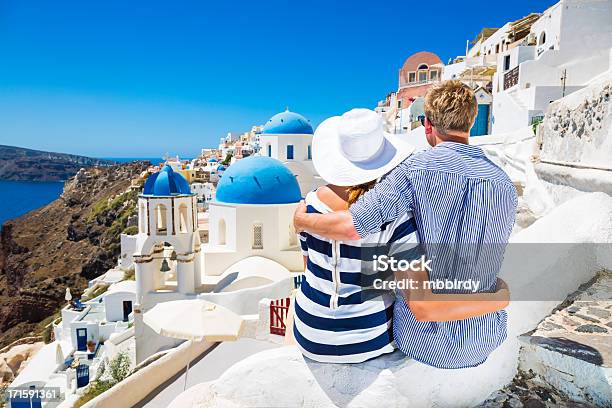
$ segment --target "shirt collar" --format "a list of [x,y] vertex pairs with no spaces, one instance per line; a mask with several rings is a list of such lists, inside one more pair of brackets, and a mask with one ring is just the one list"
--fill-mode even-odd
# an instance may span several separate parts
[[454,142],[441,142],[436,147],[448,148],[462,154],[465,154],[475,156],[485,156],[485,155],[481,148],[477,146],[460,143]]

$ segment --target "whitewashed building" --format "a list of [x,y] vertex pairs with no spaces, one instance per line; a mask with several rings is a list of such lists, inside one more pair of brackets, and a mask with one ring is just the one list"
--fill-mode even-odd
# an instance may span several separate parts
[[265,124],[259,137],[260,155],[277,159],[290,169],[296,177],[303,196],[308,192],[324,184],[323,180],[317,174],[312,163],[312,149],[311,149],[313,129],[309,121],[300,114],[292,112],[287,109],[286,111],[276,114]]
[[562,0],[546,10],[531,27],[530,34],[523,43],[498,54],[497,71],[493,79],[493,133],[504,133],[530,124],[544,115],[550,103],[584,87],[594,78],[609,70],[611,66],[612,28],[612,2],[604,0]]
[[[212,201],[215,195],[216,188],[212,182],[195,182],[190,185],[191,192],[196,195],[198,203],[198,208],[208,208],[208,203]],[[224,168],[218,172],[223,172],[225,166],[218,166]]]

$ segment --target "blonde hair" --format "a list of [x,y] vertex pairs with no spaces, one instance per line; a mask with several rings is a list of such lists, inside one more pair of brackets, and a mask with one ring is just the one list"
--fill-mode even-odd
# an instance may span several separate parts
[[347,187],[348,197],[347,201],[349,206],[353,204],[364,194],[376,184],[377,180],[374,180],[369,182],[355,186]]
[[427,92],[425,97],[424,106],[425,115],[432,125],[443,135],[453,131],[465,132],[469,132],[474,122],[477,115],[477,103],[475,95],[472,89],[467,85],[457,80],[448,80],[433,85]]

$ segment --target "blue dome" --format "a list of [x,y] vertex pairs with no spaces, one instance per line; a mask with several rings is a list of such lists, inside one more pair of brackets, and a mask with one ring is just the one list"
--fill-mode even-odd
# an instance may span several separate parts
[[278,160],[264,156],[250,156],[250,157],[239,160],[225,171],[218,185],[216,193],[216,201],[224,203],[243,204],[281,204],[296,203],[301,200],[300,188],[293,173]]
[[313,129],[308,120],[299,114],[287,110],[273,116],[264,126],[262,132],[264,134],[313,134]]
[[163,197],[185,195],[192,195],[188,181],[179,173],[173,171],[172,167],[165,165],[160,171],[149,176],[146,181],[144,186],[143,195],[150,196],[161,196]]
[[215,158],[213,157],[208,160],[209,163],[214,163],[219,161]]
[[228,168],[227,167],[223,165],[219,165],[217,169],[219,172],[224,171]]

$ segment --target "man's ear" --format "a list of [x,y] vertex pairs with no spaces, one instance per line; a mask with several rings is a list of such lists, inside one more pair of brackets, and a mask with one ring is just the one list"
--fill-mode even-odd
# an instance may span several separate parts
[[425,133],[427,134],[431,134],[432,132],[432,125],[428,118],[426,116],[424,121]]
[[429,145],[433,147],[436,145],[436,139],[433,133],[433,127],[431,123],[427,117],[426,116],[424,125],[425,129],[425,133],[426,139]]

